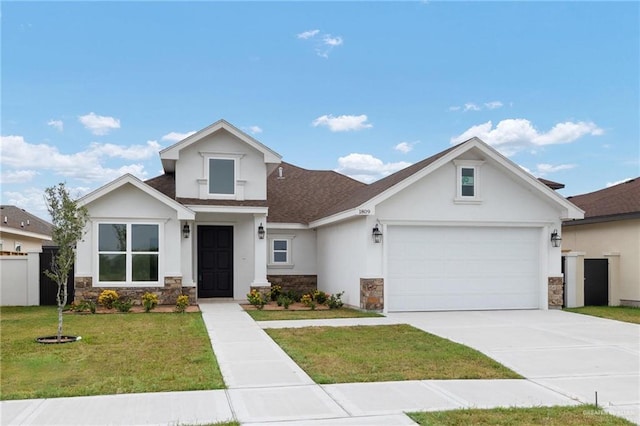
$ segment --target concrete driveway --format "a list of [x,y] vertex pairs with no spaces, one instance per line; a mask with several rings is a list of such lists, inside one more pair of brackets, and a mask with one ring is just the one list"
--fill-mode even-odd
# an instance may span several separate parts
[[632,324],[554,310],[510,311],[432,312],[416,313],[391,313],[386,316],[394,322],[404,322],[428,332],[469,346],[478,350],[512,369],[532,381],[548,388],[585,403],[596,403],[604,407],[610,412],[640,423],[640,325]]

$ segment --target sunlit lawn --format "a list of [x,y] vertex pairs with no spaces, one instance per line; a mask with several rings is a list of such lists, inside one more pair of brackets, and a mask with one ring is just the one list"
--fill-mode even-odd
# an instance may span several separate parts
[[479,352],[466,346],[436,336],[407,325],[384,325],[380,326],[318,327],[271,329],[265,331],[318,383],[324,384],[335,383],[366,382],[432,379],[505,379],[522,378],[519,375]]
[[560,426],[594,426],[599,425],[618,426],[633,425],[633,423],[619,417],[611,415],[594,406],[588,405],[580,406],[567,406],[520,408],[472,409],[466,409],[446,411],[407,413],[410,417],[420,425],[446,426],[469,425],[537,425]]
[[573,308],[565,308],[566,311],[594,316],[604,318],[633,323],[640,324],[640,308],[636,307],[610,306],[585,306],[587,307]]
[[54,335],[57,329],[57,312],[55,307],[1,307],[0,312],[1,345],[0,398],[4,400],[106,394],[213,389],[225,387],[200,313],[96,314],[64,314],[64,335],[81,335],[82,340],[73,343],[44,345],[36,342],[35,337]]

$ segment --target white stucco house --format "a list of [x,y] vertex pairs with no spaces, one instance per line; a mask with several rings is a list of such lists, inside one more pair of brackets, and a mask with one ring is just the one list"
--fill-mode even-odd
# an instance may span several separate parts
[[188,294],[193,302],[206,298],[244,299],[252,287],[263,288],[275,283],[287,288],[317,288],[330,293],[344,291],[343,301],[350,306],[387,311],[506,309],[545,309],[562,303],[561,249],[552,245],[551,234],[567,219],[583,218],[583,212],[548,186],[553,182],[541,182],[476,137],[368,185],[335,172],[308,170],[283,162],[280,155],[222,119],[159,153],[165,173],[145,182],[126,174],[82,198],[79,203],[87,207],[91,217],[84,240],[78,245],[75,277],[76,299],[94,297],[107,287],[136,296],[147,290],[157,292],[165,303],[174,303],[177,294]]

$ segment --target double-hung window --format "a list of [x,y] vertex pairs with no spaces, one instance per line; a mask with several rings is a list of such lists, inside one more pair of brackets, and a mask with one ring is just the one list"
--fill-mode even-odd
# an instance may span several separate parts
[[480,168],[484,162],[476,160],[455,160],[454,163],[456,166],[456,187],[457,185],[455,201],[457,203],[481,203],[479,182],[480,172]]
[[292,244],[293,236],[275,236],[270,239],[270,250],[269,267],[289,268],[293,267],[292,256]]
[[159,224],[123,223],[99,223],[98,228],[98,282],[113,285],[121,284],[157,285],[159,280]]

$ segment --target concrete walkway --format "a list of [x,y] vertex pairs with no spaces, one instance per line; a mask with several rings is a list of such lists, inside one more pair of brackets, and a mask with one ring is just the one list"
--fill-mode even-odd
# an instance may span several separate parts
[[[246,425],[328,426],[333,425],[414,425],[403,413],[409,411],[451,409],[469,407],[568,405],[594,401],[588,388],[596,384],[608,410],[639,423],[637,387],[638,383],[638,326],[596,319],[581,321],[585,317],[567,313],[542,311],[458,312],[408,314],[391,314],[384,318],[271,322],[256,323],[235,303],[203,302],[200,308],[228,389],[223,390],[113,395],[86,397],[11,401],[0,403],[1,425],[186,425],[218,422],[235,419]],[[313,325],[355,325],[407,323],[479,349],[530,379],[526,380],[436,380],[326,385],[317,385],[263,332],[265,327],[297,327]],[[601,343],[584,328],[585,324],[598,336],[615,338],[619,344],[600,348]],[[544,333],[551,333],[548,339],[558,345],[550,347]]]

